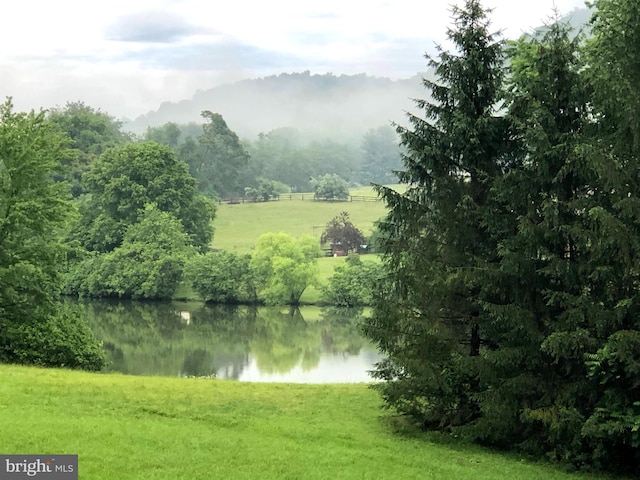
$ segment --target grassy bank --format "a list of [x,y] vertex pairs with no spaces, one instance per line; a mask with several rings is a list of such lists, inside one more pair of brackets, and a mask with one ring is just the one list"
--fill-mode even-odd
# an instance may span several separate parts
[[146,480],[151,479],[404,479],[509,480],[606,478],[566,474],[546,465],[538,465],[472,447],[435,443],[422,436],[394,434],[388,423],[380,419],[379,397],[364,385],[308,385],[252,384],[213,380],[105,375],[0,365],[0,450],[4,453],[79,453],[79,477],[86,479]]

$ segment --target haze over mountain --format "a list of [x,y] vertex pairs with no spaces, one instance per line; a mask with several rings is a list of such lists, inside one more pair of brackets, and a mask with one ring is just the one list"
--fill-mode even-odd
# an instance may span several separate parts
[[388,124],[392,121],[403,122],[404,112],[413,107],[412,99],[425,95],[419,75],[409,79],[393,81],[389,79],[364,75],[313,75],[307,71],[301,73],[283,74],[218,86],[206,91],[199,91],[190,99],[176,103],[164,102],[157,111],[142,116],[124,127],[140,134],[149,126],[158,126],[170,121],[178,123],[201,122],[201,110],[210,110],[221,114],[232,129],[242,137],[253,138],[259,133],[282,127],[292,126],[304,131],[348,137],[361,134],[369,128]]
[[[413,99],[425,97],[425,91],[420,78],[432,76],[432,72],[417,74],[410,78],[396,80],[368,75],[313,74],[308,71],[298,73],[286,73],[221,85],[207,90],[199,90],[191,98],[176,102],[163,102],[156,111],[151,111],[126,124],[125,128],[139,134],[144,132],[149,126],[158,126],[168,122],[183,124],[193,122],[202,123],[201,112],[207,110],[221,114],[231,128],[241,137],[252,139],[258,134],[282,127],[293,127],[322,136],[329,135],[339,139],[356,138],[369,129],[394,122],[402,124],[406,121],[406,111],[415,111]],[[584,27],[590,17],[590,11],[585,8],[575,10],[562,18],[576,28]]]

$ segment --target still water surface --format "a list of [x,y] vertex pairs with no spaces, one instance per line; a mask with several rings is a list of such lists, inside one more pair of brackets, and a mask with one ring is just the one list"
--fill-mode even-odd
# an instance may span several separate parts
[[368,372],[382,357],[377,351],[360,333],[359,324],[363,318],[363,310],[309,307],[294,309],[274,307],[219,306],[209,307],[201,304],[176,302],[156,303],[125,301],[74,301],[83,312],[96,336],[103,341],[108,351],[110,364],[106,371],[137,375],[214,377],[242,381],[320,383],[372,382]]

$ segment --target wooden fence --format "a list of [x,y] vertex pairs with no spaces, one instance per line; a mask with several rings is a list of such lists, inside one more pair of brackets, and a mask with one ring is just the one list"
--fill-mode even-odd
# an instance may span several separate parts
[[[269,199],[268,201],[312,201],[337,203],[344,202],[379,202],[382,200],[378,197],[372,196],[349,196],[347,199],[333,200],[318,199],[313,193],[293,193],[289,194],[282,194]],[[224,204],[264,203],[263,201],[240,197],[241,198],[225,199],[219,199],[217,203]]]

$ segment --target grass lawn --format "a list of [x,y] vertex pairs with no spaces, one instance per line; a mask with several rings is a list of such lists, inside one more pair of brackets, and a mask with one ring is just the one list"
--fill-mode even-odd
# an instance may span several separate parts
[[0,365],[0,451],[4,453],[59,453],[79,454],[79,478],[92,480],[205,479],[371,479],[539,480],[602,479],[606,478],[564,473],[550,466],[530,463],[513,456],[506,456],[465,445],[435,442],[423,435],[395,434],[389,423],[380,419],[379,396],[364,385],[300,385],[239,383],[228,381],[92,374],[81,372]]
[[351,221],[366,235],[370,235],[374,223],[384,215],[386,210],[383,202],[327,202],[308,200],[281,200],[261,203],[231,204],[219,204],[214,224],[214,238],[212,244],[213,248],[240,253],[250,253],[257,239],[261,234],[269,232],[285,232],[297,237],[306,234],[319,239],[325,226],[332,218],[344,211],[349,213]]

